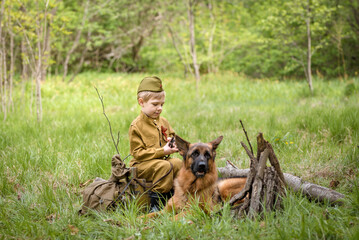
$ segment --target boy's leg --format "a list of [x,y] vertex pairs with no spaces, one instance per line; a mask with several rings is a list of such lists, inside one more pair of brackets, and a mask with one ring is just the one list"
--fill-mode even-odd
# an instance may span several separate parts
[[173,187],[174,169],[165,177],[163,178],[169,171],[171,169],[171,165],[168,161],[161,159],[155,159],[153,160],[152,160],[140,163],[134,165],[137,169],[137,176],[140,178],[145,178],[147,182],[148,181],[155,183],[160,179],[162,179],[153,187],[152,191],[161,193],[165,193],[169,192],[172,188]]
[[181,159],[177,158],[169,158],[168,161],[171,162],[173,166],[174,177],[175,179],[179,171],[182,167],[183,165],[183,161]]
[[[159,181],[149,193],[151,204],[150,208],[150,212],[158,211],[160,206],[160,202],[165,205],[166,198],[168,198],[170,192],[173,187],[174,170],[176,171],[175,165],[170,173],[171,165],[167,160],[159,159],[155,159],[153,160],[144,162],[136,164],[132,167],[137,167],[137,176],[140,178],[144,178],[148,181],[155,183]],[[163,178],[166,174],[168,175]]]

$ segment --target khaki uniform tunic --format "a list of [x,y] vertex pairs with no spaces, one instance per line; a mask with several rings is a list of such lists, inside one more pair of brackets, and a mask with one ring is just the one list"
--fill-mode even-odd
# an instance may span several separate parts
[[167,137],[172,137],[175,133],[166,119],[162,117],[152,119],[142,112],[141,112],[139,116],[132,122],[129,130],[130,152],[133,158],[130,162],[130,167],[137,167],[138,178],[145,178],[146,180],[154,183],[163,176],[170,170],[171,166],[170,162],[172,163],[173,169],[170,174],[159,182],[152,190],[153,192],[165,193],[169,192],[173,187],[173,181],[179,170],[182,166],[182,160],[175,158],[165,158],[164,150],[163,148],[167,142]]

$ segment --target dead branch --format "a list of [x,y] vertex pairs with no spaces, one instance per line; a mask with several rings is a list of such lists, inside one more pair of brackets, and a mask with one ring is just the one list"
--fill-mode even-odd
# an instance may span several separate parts
[[242,142],[241,143],[241,144],[245,150],[250,159],[253,160],[255,159],[252,152],[250,152],[247,146]]
[[231,166],[235,168],[238,169],[237,166],[234,165],[231,161],[227,160],[227,163],[231,165],[233,165]]
[[[233,196],[230,201],[230,205],[232,205],[236,202],[242,200],[247,194],[251,190],[255,175],[256,167],[257,165],[256,160],[253,156],[252,159],[250,156],[251,165],[250,163],[250,168],[248,176],[246,175],[248,177],[244,188],[241,192]],[[246,146],[242,141],[242,145],[246,147]],[[252,153],[248,151],[249,154],[251,154]],[[246,149],[248,150],[248,148]]]
[[[105,106],[104,108],[103,98],[99,93],[98,89],[95,87],[94,87],[97,93],[102,105],[103,111],[103,113],[106,118],[108,122],[110,131],[111,137],[116,149],[117,153],[120,155],[118,148],[119,140],[120,131],[119,133],[118,131],[118,135],[117,142],[115,142],[112,131],[112,129],[110,121],[105,112]],[[120,157],[121,159],[121,156]]]
[[240,120],[241,125],[246,137],[248,143],[250,147],[252,155],[254,154],[252,146],[248,137],[247,131],[246,131],[244,126],[242,120]]

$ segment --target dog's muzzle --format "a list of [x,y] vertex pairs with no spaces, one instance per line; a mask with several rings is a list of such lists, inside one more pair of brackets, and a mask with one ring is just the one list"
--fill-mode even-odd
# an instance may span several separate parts
[[192,167],[192,171],[195,176],[199,178],[200,178],[204,177],[208,170],[208,167],[206,163],[207,162],[201,161],[199,162]]

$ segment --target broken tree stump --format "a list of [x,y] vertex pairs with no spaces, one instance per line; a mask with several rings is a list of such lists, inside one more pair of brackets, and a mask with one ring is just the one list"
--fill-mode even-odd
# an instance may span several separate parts
[[[247,181],[243,190],[232,197],[229,203],[232,205],[238,201],[244,199],[243,204],[235,210],[235,214],[240,217],[247,214],[250,218],[254,218],[259,215],[259,216],[265,211],[269,211],[276,210],[281,208],[282,198],[285,194],[285,187],[286,185],[284,176],[279,164],[278,160],[270,143],[265,140],[262,133],[259,133],[257,137],[257,154],[255,158],[252,153],[242,141],[241,143],[250,159],[250,169],[247,177]],[[267,160],[269,160],[271,167],[267,167]]]

